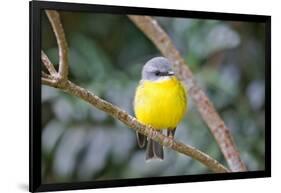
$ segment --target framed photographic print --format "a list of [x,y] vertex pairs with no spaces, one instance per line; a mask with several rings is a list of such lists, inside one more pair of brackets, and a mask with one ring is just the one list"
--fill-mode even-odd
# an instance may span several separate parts
[[30,1],[30,192],[129,186],[250,178],[271,177],[271,104],[270,100],[271,38],[271,16],[160,9],[127,7],[40,1]]

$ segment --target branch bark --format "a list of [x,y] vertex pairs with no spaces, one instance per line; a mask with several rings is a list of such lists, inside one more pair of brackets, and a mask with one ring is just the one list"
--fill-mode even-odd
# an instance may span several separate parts
[[61,79],[61,81],[66,81],[68,77],[68,56],[67,58],[68,53],[68,49],[67,42],[65,36],[63,27],[61,23],[60,16],[58,12],[53,10],[47,10],[46,13],[50,22],[56,37],[57,42],[58,46],[59,54],[59,70],[58,76],[59,74],[59,79]]
[[129,17],[135,24],[154,44],[161,52],[163,55],[173,62],[173,66],[175,71],[178,76],[185,84],[189,91],[190,95],[194,101],[202,117],[210,129],[216,140],[228,164],[232,171],[247,171],[246,167],[242,161],[240,157],[239,151],[237,150],[236,146],[229,129],[224,122],[215,109],[212,103],[204,92],[197,84],[194,79],[193,74],[180,54],[165,31],[161,27],[156,20],[148,16],[141,16],[129,15]]
[[51,64],[51,62],[47,56],[42,50],[41,53],[41,58],[42,62],[47,69],[50,74],[54,76],[58,75],[57,74],[55,67]]
[[[51,75],[50,74],[51,78],[42,77],[42,84],[57,88],[65,92],[82,99],[100,110],[105,112],[115,118],[119,120],[125,124],[129,127],[142,134],[156,141],[162,145],[166,147],[170,148],[178,152],[191,157],[206,166],[211,170],[218,173],[229,172],[229,170],[217,161],[208,155],[193,147],[182,143],[161,134],[151,127],[140,123],[134,117],[130,115],[126,112],[118,107],[100,98],[91,92],[86,89],[79,86],[66,79],[62,81],[57,80],[55,76]],[[58,13],[55,11],[47,11],[47,14],[51,12],[53,14],[49,14],[48,17],[51,22],[58,19],[57,23],[60,23]],[[47,58],[42,58],[42,61],[51,61]],[[59,68],[61,68],[61,65],[64,65],[64,63],[60,61]],[[46,55],[42,55],[42,57],[47,57]],[[52,26],[54,29],[55,27],[53,24]],[[64,59],[60,57],[60,60]],[[51,62],[48,63],[52,65]],[[55,37],[59,38],[58,36]]]

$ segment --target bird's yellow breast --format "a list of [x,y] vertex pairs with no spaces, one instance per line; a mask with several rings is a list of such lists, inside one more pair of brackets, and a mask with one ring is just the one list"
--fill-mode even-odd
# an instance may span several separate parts
[[176,77],[170,77],[169,79],[158,81],[150,81],[146,80],[142,81],[137,88],[135,96],[134,105],[134,109],[136,117],[141,123],[150,125],[155,128],[158,129],[176,128],[176,127],[183,117],[187,107],[187,94],[185,90],[180,81],[178,81]]

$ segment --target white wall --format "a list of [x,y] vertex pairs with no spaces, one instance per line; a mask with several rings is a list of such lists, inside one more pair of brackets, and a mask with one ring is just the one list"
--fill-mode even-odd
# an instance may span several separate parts
[[[0,65],[0,81],[1,85],[0,104],[0,172],[0,192],[27,192],[28,184],[28,87],[28,58],[29,54],[28,47],[29,44],[28,1],[10,1],[6,0],[1,2],[0,43],[1,48]],[[281,73],[280,57],[281,29],[280,21],[281,18],[280,7],[277,0],[257,1],[235,0],[230,1],[220,0],[205,1],[201,0],[186,1],[180,0],[157,1],[147,0],[138,1],[122,0],[117,1],[111,0],[98,0],[94,1],[86,0],[68,0],[71,2],[77,2],[133,6],[179,9],[222,12],[228,12],[254,14],[263,14],[272,15],[272,90],[272,110],[273,114],[272,119],[272,141],[273,151],[272,172],[273,178],[209,182],[168,185],[106,189],[95,190],[95,192],[117,192],[128,193],[133,191],[136,193],[140,192],[144,193],[167,192],[204,192],[211,191],[232,193],[233,192],[253,192],[258,193],[280,188],[280,183],[281,173],[280,166],[281,161],[280,150],[281,144],[280,135],[281,137],[280,119],[281,89],[280,85],[281,79],[280,73]],[[91,192],[94,190],[74,191],[77,192]]]

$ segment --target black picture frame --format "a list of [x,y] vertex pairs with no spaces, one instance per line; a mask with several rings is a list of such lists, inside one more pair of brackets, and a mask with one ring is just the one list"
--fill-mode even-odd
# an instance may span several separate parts
[[[206,181],[220,180],[271,177],[271,17],[266,15],[253,15],[243,14],[223,13],[179,10],[131,7],[99,5],[88,4],[70,3],[39,1],[29,1],[30,21],[30,82],[29,80],[30,88],[30,121],[30,135],[29,152],[30,156],[29,167],[29,192],[46,191],[73,190],[80,189],[116,187],[161,184]],[[91,12],[100,13],[123,14],[134,14],[156,16],[163,16],[176,17],[191,18],[212,19],[257,22],[265,23],[266,37],[265,60],[265,94],[265,119],[266,123],[265,142],[265,170],[261,171],[255,171],[228,173],[206,174],[182,176],[160,177],[155,177],[136,179],[128,179],[104,181],[97,181],[51,184],[42,184],[41,179],[41,72],[41,58],[41,12],[46,9],[50,9],[68,11]]]

